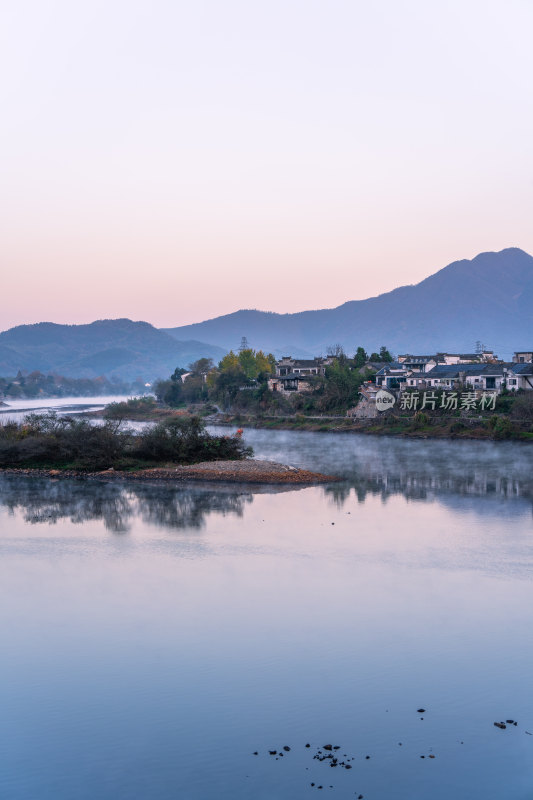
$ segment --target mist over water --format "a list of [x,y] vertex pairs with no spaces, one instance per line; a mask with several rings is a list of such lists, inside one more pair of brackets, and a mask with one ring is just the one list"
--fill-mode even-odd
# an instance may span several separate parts
[[[1,619],[4,647],[0,667],[2,693],[0,795],[9,798],[92,798],[291,799],[325,794],[333,798],[424,800],[431,798],[529,798],[533,788],[533,720],[531,608],[533,604],[532,450],[512,443],[410,441],[380,437],[245,430],[258,456],[341,476],[341,483],[296,489],[248,486],[121,484],[4,476],[0,479]],[[311,757],[327,741],[341,746],[353,769],[333,768]],[[507,719],[519,722],[500,731],[493,722]],[[277,760],[268,751],[292,748]]]

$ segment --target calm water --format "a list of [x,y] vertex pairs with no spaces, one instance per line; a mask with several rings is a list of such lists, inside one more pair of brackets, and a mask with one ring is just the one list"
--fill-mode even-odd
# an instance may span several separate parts
[[4,406],[0,406],[0,424],[7,421],[21,421],[28,413],[36,413],[40,414],[52,410],[62,414],[76,413],[82,411],[101,409],[109,403],[127,400],[129,396],[118,395],[116,396],[75,397],[53,398],[19,399],[7,398]]
[[[319,796],[372,800],[533,799],[533,735],[533,672],[533,448],[516,444],[419,442],[345,435],[252,431],[248,436],[258,455],[341,475],[344,482],[324,487],[277,491],[250,488],[92,484],[0,477],[1,617],[2,631],[0,796],[7,799],[220,800],[289,800]],[[317,747],[330,742],[353,759],[351,771],[312,759]],[[507,718],[519,722],[499,731],[493,723]],[[282,758],[267,754],[291,746]]]

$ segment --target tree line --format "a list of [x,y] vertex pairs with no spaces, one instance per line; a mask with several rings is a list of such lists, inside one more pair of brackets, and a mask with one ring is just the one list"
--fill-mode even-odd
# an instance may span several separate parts
[[335,345],[327,350],[334,361],[326,367],[324,376],[311,376],[312,391],[304,394],[295,394],[291,398],[269,391],[268,379],[275,375],[276,360],[273,354],[248,348],[242,349],[238,352],[231,351],[215,366],[213,359],[202,358],[190,365],[188,370],[178,367],[168,379],[157,381],[154,385],[154,393],[159,401],[174,408],[189,404],[210,402],[220,404],[224,410],[275,413],[292,413],[296,411],[324,413],[344,410],[357,402],[360,385],[376,373],[371,363],[376,366],[392,362],[393,357],[385,346],[369,355],[363,347],[358,347],[352,357],[348,356],[340,345]]

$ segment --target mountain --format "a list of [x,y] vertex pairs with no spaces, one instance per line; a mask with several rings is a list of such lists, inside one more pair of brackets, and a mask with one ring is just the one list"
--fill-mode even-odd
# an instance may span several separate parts
[[471,352],[478,340],[501,356],[508,359],[514,349],[533,347],[533,257],[517,247],[497,252],[482,253],[473,259],[454,262],[417,284],[400,287],[392,291],[366,300],[350,301],[336,308],[283,314],[253,310],[243,310],[199,323],[163,330],[178,339],[194,338],[235,349],[244,335],[252,347],[264,349],[279,354],[300,356],[325,354],[329,345],[340,343],[350,355],[360,345],[370,352],[385,344],[393,353]]
[[127,319],[101,320],[85,325],[64,325],[45,322],[32,325],[21,325],[0,333],[0,375],[14,375],[21,370],[61,374],[70,377],[95,377],[101,375],[116,376],[126,380],[134,380],[139,376],[147,381],[167,376],[178,366],[185,366],[201,357],[211,357],[217,362],[226,352],[223,348],[193,340],[180,341],[146,322],[136,322]]

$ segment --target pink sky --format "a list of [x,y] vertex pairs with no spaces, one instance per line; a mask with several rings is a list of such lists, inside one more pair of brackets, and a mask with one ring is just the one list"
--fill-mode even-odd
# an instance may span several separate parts
[[0,328],[35,321],[86,322],[99,318],[125,316],[163,326],[186,324],[246,307],[284,312],[335,305],[418,281],[452,261],[515,245],[533,253],[533,113],[531,99],[533,5],[525,0],[429,3],[418,0],[372,4],[355,0],[260,2],[100,2],[86,3],[21,1],[4,10],[0,36],[1,97],[3,115],[0,230],[3,299]]

